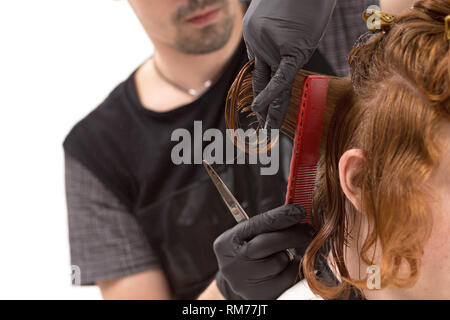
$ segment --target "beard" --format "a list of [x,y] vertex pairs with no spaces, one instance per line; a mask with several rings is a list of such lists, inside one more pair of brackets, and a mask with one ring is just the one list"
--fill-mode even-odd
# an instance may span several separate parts
[[[235,16],[230,13],[230,5],[228,0],[190,0],[187,4],[179,9],[174,15],[173,20],[176,26],[176,36],[174,45],[177,50],[183,53],[197,55],[210,53],[218,50],[224,47],[230,38],[233,30]],[[185,25],[185,19],[194,12],[207,6],[211,6],[214,5],[219,5],[224,18],[220,21],[202,28],[190,28]]]

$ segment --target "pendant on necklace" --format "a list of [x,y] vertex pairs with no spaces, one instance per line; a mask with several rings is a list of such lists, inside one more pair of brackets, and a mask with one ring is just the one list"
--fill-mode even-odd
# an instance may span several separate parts
[[[194,89],[188,89],[188,94],[194,97],[198,95],[198,91]],[[204,86],[205,89],[207,89],[212,86],[212,82],[213,81],[209,80],[205,82],[203,86]]]

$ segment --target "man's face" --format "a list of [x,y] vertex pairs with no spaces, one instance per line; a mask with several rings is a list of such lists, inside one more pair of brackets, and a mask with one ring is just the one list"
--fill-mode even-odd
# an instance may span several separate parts
[[128,0],[143,25],[147,33],[154,42],[158,41],[170,46],[181,52],[189,54],[205,54],[221,49],[228,41],[232,32],[239,5],[237,0]]

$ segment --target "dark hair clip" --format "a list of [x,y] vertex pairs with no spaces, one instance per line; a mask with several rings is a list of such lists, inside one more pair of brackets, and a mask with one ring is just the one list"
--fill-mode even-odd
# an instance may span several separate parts
[[386,13],[378,10],[372,9],[368,9],[363,12],[362,16],[363,20],[367,23],[368,30],[372,32],[379,32],[388,30],[395,21],[396,17],[395,15]]

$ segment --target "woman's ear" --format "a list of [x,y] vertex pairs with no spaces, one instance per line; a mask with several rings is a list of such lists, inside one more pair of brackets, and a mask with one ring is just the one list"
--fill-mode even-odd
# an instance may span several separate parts
[[352,149],[345,152],[341,157],[339,163],[339,175],[341,188],[348,199],[359,212],[361,212],[361,196],[362,198],[361,189],[361,183],[360,179],[362,172],[364,169],[364,163],[365,159],[362,150],[358,149]]

